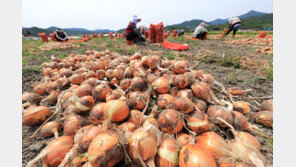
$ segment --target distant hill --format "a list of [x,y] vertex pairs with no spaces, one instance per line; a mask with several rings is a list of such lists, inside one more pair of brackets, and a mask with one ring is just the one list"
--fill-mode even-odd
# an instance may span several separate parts
[[[273,27],[273,13],[269,14],[265,14],[263,15],[250,17],[245,19],[241,19],[241,25],[240,29],[253,29],[262,30],[266,28],[270,28]],[[206,28],[209,30],[223,30],[224,28],[228,28],[228,23],[223,23],[225,24],[215,25],[213,25]]]
[[195,19],[192,20],[183,22],[179,24],[170,25],[165,27],[164,26],[165,31],[169,30],[170,31],[176,29],[184,29],[184,31],[187,31],[194,30],[198,24],[199,25],[201,22],[205,22],[206,24],[210,24],[209,23],[203,20]]
[[251,17],[264,15],[269,13],[258,12],[253,10],[252,10],[247,13],[239,16],[239,18],[244,19]]
[[[113,30],[103,29],[98,29],[91,31],[87,29],[83,28],[62,28],[62,30],[66,32],[69,36],[85,34],[89,34],[90,35],[96,33],[105,33],[114,32]],[[36,27],[31,27],[27,29],[32,33],[33,36],[38,36],[38,33],[45,32],[49,37],[49,34],[55,31],[56,31],[57,27],[53,26],[45,29]],[[22,29],[22,34],[26,35],[25,28],[24,26]]]
[[225,23],[229,22],[228,21],[228,19],[221,19],[219,18],[210,22],[208,23],[212,25],[217,25]]

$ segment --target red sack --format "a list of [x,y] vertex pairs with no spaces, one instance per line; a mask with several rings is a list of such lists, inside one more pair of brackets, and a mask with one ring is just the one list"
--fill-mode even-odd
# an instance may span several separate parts
[[152,24],[150,24],[149,29],[149,34],[148,32],[149,36],[149,42],[152,43],[156,43],[156,26]]
[[83,33],[83,38],[87,38],[86,37]]
[[48,38],[46,34],[47,33],[38,33],[38,34],[41,38],[42,42],[48,42]]
[[177,37],[178,36],[177,31],[178,30],[173,30],[173,37]]
[[118,38],[118,33],[116,31],[115,36],[117,40]]
[[159,23],[156,25],[150,24],[148,35],[149,37],[149,42],[152,43],[162,43],[164,40],[164,32],[163,23],[161,23],[163,22]]
[[267,33],[268,32],[260,32],[260,34],[256,37],[259,38],[265,38]]
[[104,36],[101,32],[100,35],[102,39]]
[[112,40],[114,38],[113,35],[113,33],[111,32],[109,32],[109,36]]
[[98,34],[96,33],[91,36],[94,38],[98,38]]
[[123,38],[127,37],[126,36],[126,34],[125,30],[122,34]]
[[190,47],[188,45],[182,44],[173,43],[166,41],[163,42],[163,47],[167,49],[178,50],[179,51],[186,50]]
[[51,32],[49,36],[52,41],[57,41],[57,40],[54,35],[55,35],[55,32],[52,33]]
[[90,37],[88,33],[86,36],[89,37]]
[[166,32],[167,36],[170,36],[170,31],[168,31]]

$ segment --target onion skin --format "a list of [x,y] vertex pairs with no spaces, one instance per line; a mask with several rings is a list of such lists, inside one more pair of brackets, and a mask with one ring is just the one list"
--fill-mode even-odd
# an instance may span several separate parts
[[49,105],[53,105],[57,103],[57,100],[58,96],[62,93],[59,91],[53,91],[49,94],[51,95],[49,95],[43,100],[46,101]]
[[233,110],[236,111],[237,111],[245,115],[251,113],[251,110],[249,104],[243,101],[238,101],[234,103],[233,104]]
[[238,132],[238,136],[245,145],[256,148],[259,151],[261,151],[261,145],[259,141],[252,135],[246,132],[240,131],[242,132]]
[[161,58],[159,56],[153,55],[155,56],[149,56],[148,61],[148,66],[151,68],[149,69],[154,69],[160,67],[162,62]]
[[229,155],[229,151],[228,145],[224,139],[218,134],[214,132],[205,132],[198,136],[198,137],[196,141],[196,144],[198,144],[202,147],[208,152],[215,158],[220,158],[225,157]]
[[153,117],[151,117],[147,119],[143,122],[142,127],[146,128],[150,128],[152,126],[150,125],[157,127],[155,128],[159,128],[159,124],[157,120]]
[[264,126],[268,127],[272,127],[273,119],[273,112],[269,111],[260,111],[258,112],[254,115],[255,119],[256,122]]
[[267,100],[262,103],[260,107],[260,111],[269,111],[273,112],[273,100],[271,99],[272,100]]
[[40,83],[41,84],[38,84],[34,86],[33,87],[33,92],[39,94],[40,95],[44,95],[46,92],[45,86],[44,85]]
[[129,92],[127,96],[127,105],[131,108],[139,110],[145,109],[144,108],[146,105],[146,96],[143,92],[137,91],[133,92]]
[[93,127],[95,125],[87,125],[89,126],[85,126],[81,128],[75,133],[74,140],[74,144],[79,144],[80,143],[83,136],[87,133],[89,129]]
[[183,113],[189,113],[194,110],[194,104],[189,98],[185,97],[179,97],[181,96],[174,98],[173,103],[173,108],[178,111],[181,111]]
[[189,143],[194,144],[195,142],[195,140],[189,135],[185,133],[181,133],[183,132],[179,133],[178,133],[177,137],[177,141],[181,144],[182,147],[191,144]]
[[232,162],[228,163],[225,162],[221,163],[220,163],[218,167],[248,167],[245,163],[241,162]]
[[160,109],[166,109],[173,108],[173,104],[174,98],[172,95],[168,94],[161,94],[158,96],[157,105]]
[[46,153],[44,157],[42,159],[43,163],[47,165],[49,167],[57,167],[62,161],[66,155],[71,149],[73,145],[73,140],[71,137],[67,136],[62,136],[51,141],[46,148]]
[[183,146],[180,152],[179,157],[179,166],[182,167],[193,167],[197,166],[204,167],[217,167],[217,165],[214,159],[211,154],[207,152],[204,148],[199,145],[195,144],[191,145],[189,145]]
[[237,96],[242,96],[245,92],[238,87],[231,87],[227,89],[227,92],[232,95]]
[[178,92],[176,96],[179,97],[177,96],[183,97],[190,98],[188,99],[193,100],[193,93],[191,89],[185,89],[178,91]]
[[106,118],[105,119],[104,111],[104,107],[106,103],[102,102],[103,103],[96,104],[92,109],[89,115],[90,122],[95,125],[102,124]]
[[194,113],[189,117],[187,121],[187,125],[190,129],[194,131],[198,134],[208,131],[210,128],[210,123],[209,123],[207,115],[203,113],[199,113],[197,112],[195,113]]
[[82,117],[78,115],[71,115],[67,117],[65,121],[63,126],[64,132],[65,135],[73,137],[78,130],[82,127],[86,125],[86,120]]
[[107,85],[105,84],[102,84],[98,85],[94,88],[92,93],[93,97],[95,97],[96,100],[101,101],[105,101],[106,99],[107,94],[111,94],[112,93],[112,89]]
[[23,116],[23,117],[22,121],[24,125],[34,125],[42,123],[49,117],[50,117],[51,113],[50,109],[48,107],[42,106],[37,106],[39,107],[35,107],[29,110],[26,110]]
[[127,105],[123,102],[119,100],[111,100],[107,102],[104,107],[104,114],[106,118],[112,121],[122,121],[127,118],[129,113],[129,109]]
[[160,113],[158,118],[157,120],[159,124],[160,130],[164,132],[171,133],[171,134],[174,133],[180,132],[183,128],[183,122],[181,117],[178,112],[172,109],[167,109],[165,110],[164,110]]
[[84,81],[85,77],[83,75],[79,74],[75,74],[73,75],[69,78],[71,83],[74,84],[78,84],[78,85],[82,83]]
[[77,88],[75,89],[74,94],[78,97],[80,98],[87,95],[91,95],[92,93],[92,86],[88,84],[83,84],[81,85]]
[[89,146],[88,151],[88,163],[89,161],[92,166],[103,166],[110,167],[114,166],[124,158],[123,151],[121,146],[119,142],[119,138],[113,133],[107,132],[107,131],[98,135],[94,138]]
[[157,152],[157,140],[155,134],[150,132],[151,131],[144,129],[146,128],[139,128],[137,129],[131,133],[128,139],[128,151],[130,156],[134,161],[137,165],[141,165],[140,160],[140,158],[144,160],[143,161],[147,162],[148,161],[153,160]]
[[82,137],[79,143],[78,150],[83,153],[87,151],[89,147],[90,144],[95,137],[99,134],[103,132],[103,127],[101,126],[93,126],[89,128]]
[[131,110],[129,115],[127,119],[127,123],[128,122],[134,123],[138,128],[140,126],[141,122],[141,120],[143,120],[141,111],[137,110]]
[[75,104],[76,111],[78,114],[85,113],[89,112],[95,103],[94,98],[91,96],[83,96],[82,98],[78,99],[78,100]]
[[50,137],[54,135],[54,133],[56,133],[60,132],[62,128],[62,124],[59,122],[53,121],[49,121],[51,122],[48,122],[42,127],[40,132],[42,136],[46,137]]
[[146,83],[142,77],[136,77],[132,79],[131,82],[131,90],[136,91],[141,91],[143,92],[146,87]]
[[214,99],[213,95],[214,96],[213,92],[205,85],[201,83],[196,83],[192,85],[191,88],[195,96],[196,97],[204,101],[208,104],[214,104],[215,99]]
[[173,63],[172,71],[177,74],[181,74],[185,73],[186,67],[186,66],[185,62],[181,61],[177,61],[176,63]]
[[129,88],[131,84],[131,80],[129,79],[124,79],[120,81],[120,85],[118,85],[122,88],[121,89],[125,91],[125,90]]
[[[234,123],[233,122],[233,118],[230,112],[224,107],[216,105],[214,105],[210,106],[207,110],[207,114],[210,119],[215,119],[220,117],[221,118],[230,124]],[[223,124],[225,123],[219,121],[218,124],[218,126],[223,127],[227,127],[227,125]]]
[[179,152],[179,148],[176,140],[172,137],[164,137],[161,142],[160,144],[156,158],[156,166],[163,167],[177,167],[178,165],[179,158],[178,154]]
[[164,77],[160,77],[156,79],[152,82],[151,86],[152,85],[154,91],[158,92],[156,93],[164,94],[168,93],[170,90],[170,85],[169,81],[165,78]]

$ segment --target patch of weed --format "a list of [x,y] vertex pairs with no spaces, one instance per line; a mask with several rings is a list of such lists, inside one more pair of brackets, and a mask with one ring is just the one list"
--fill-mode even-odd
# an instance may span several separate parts
[[176,55],[168,51],[166,52],[165,52],[164,56],[170,60],[174,60],[176,56]]

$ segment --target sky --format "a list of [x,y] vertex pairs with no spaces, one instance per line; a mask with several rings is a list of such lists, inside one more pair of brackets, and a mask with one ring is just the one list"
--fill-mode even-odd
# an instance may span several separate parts
[[150,23],[156,24],[160,22],[163,22],[165,26],[168,25],[176,24],[194,19],[201,19],[207,21],[211,21],[221,17],[223,19],[244,14],[251,10],[262,12],[271,13],[273,12],[273,0],[177,0],[96,0],[22,0],[22,27],[29,27],[36,26],[42,28],[47,28],[51,26],[56,26],[62,28],[71,28],[75,27],[80,28],[85,28],[90,30],[99,29],[104,29],[117,30],[126,27],[129,21],[131,21],[133,15],[138,15],[142,20],[139,25],[145,24],[148,27]]

